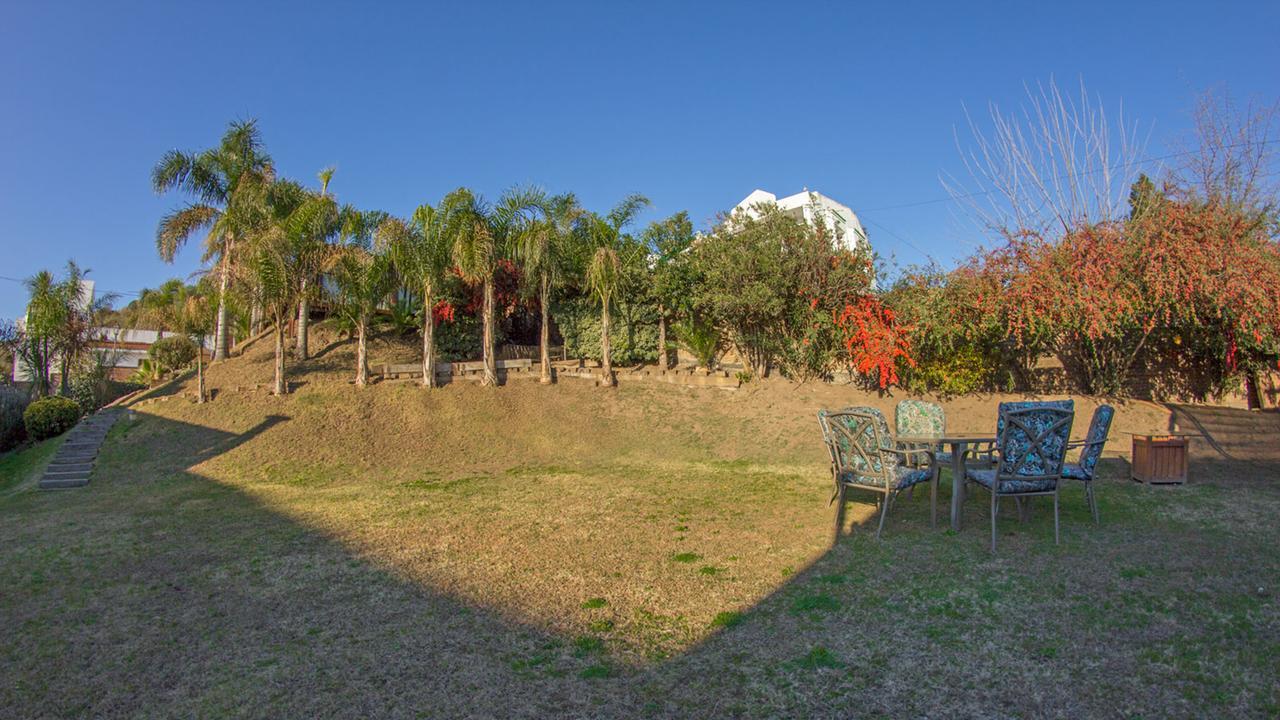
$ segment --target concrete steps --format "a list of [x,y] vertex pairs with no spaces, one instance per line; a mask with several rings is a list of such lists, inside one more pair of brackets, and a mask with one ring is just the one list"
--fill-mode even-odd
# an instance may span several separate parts
[[108,408],[84,419],[71,430],[46,469],[38,485],[42,489],[63,489],[87,486],[100,447],[107,434],[123,411],[116,408]]

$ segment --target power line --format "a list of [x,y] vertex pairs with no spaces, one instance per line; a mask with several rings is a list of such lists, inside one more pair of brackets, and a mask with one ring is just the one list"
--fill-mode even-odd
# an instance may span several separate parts
[[[952,195],[947,197],[864,209],[863,212],[876,212],[884,210],[903,209],[950,202],[975,197],[980,197],[994,193],[998,190],[994,188],[987,190]],[[1139,166],[1162,161],[1197,154],[1200,150],[1178,152],[1156,157],[1133,161],[1132,165]],[[1055,180],[1062,180],[1074,177],[1080,177],[1098,173],[1104,170],[1113,171],[1123,168],[1127,163],[1122,163],[1108,168],[1099,168],[1092,170],[1075,173],[1068,173],[1057,176]],[[1223,146],[1223,149],[1231,149],[1248,145],[1269,145],[1280,141],[1280,138],[1267,140],[1262,140],[1255,143],[1239,143]]]

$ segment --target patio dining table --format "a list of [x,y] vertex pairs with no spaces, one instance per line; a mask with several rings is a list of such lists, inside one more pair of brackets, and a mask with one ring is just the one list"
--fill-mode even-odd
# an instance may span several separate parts
[[965,455],[972,446],[993,444],[997,438],[992,434],[974,433],[946,432],[934,434],[921,434],[899,435],[895,439],[901,444],[925,447],[937,451],[944,446],[949,446],[952,454],[951,466],[953,478],[951,505],[951,528],[956,531],[961,530],[961,509],[964,495]]

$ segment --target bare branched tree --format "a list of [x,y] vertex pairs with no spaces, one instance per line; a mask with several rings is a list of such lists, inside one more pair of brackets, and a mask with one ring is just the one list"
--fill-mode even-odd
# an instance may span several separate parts
[[1064,93],[1052,78],[1047,83],[1026,87],[1026,103],[1010,114],[989,103],[990,125],[981,124],[965,110],[970,139],[966,145],[957,129],[956,140],[968,177],[966,181],[944,174],[943,185],[983,230],[1004,239],[1026,231],[1045,235],[1068,232],[1086,225],[1120,219],[1128,212],[1127,198],[1145,147],[1145,138],[1140,139],[1138,123],[1127,124],[1121,108],[1113,125],[1100,99],[1092,98],[1081,81],[1078,97]]
[[1280,200],[1280,99],[1267,104],[1253,98],[1240,107],[1224,88],[1206,91],[1199,99],[1193,112],[1194,129],[1173,171],[1174,186],[1190,200],[1219,203],[1234,210],[1266,214],[1275,211]]

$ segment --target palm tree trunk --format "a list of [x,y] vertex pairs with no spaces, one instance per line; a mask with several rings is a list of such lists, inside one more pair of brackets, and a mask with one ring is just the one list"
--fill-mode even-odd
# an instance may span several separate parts
[[299,302],[299,310],[297,322],[297,355],[299,360],[307,360],[309,356],[308,349],[309,307],[309,302],[306,296],[307,286],[307,282],[304,277],[301,284],[301,288],[302,296]]
[[432,283],[428,282],[424,284],[423,299],[424,316],[423,335],[423,386],[433,388],[438,386],[435,371],[434,329],[435,323],[433,309],[433,290]]
[[228,341],[229,331],[227,323],[227,307],[226,300],[229,272],[230,253],[228,247],[221,260],[222,267],[220,272],[218,302],[217,325],[215,332],[215,342],[214,361],[226,360],[228,352]]
[[602,305],[601,328],[601,341],[603,382],[605,387],[613,387],[614,381],[611,359],[610,326],[609,301],[605,300]]
[[368,316],[362,314],[359,320],[357,330],[358,334],[357,357],[356,359],[357,363],[355,382],[356,387],[363,387],[367,385],[368,368],[367,365],[367,334],[366,330],[368,323]]
[[279,312],[276,317],[275,328],[275,368],[274,395],[281,396],[287,393],[287,389],[284,376],[285,370],[284,348],[285,342],[285,312]]
[[491,275],[485,278],[483,289],[483,354],[484,372],[481,385],[497,385],[496,364],[494,353],[494,316],[495,310],[494,283]]
[[203,372],[203,355],[204,345],[203,347],[204,338],[201,336],[197,349],[196,357],[197,369],[197,403],[204,403],[206,393]]
[[658,347],[658,367],[663,370],[669,369],[668,368],[667,326],[666,323],[665,308],[659,304]]
[[548,276],[544,273],[541,278],[540,298],[541,312],[540,343],[541,372],[540,377],[540,384],[552,384],[552,379],[549,350],[549,297],[550,289]]

